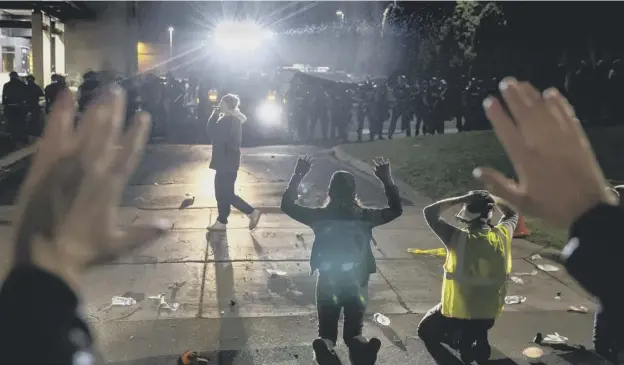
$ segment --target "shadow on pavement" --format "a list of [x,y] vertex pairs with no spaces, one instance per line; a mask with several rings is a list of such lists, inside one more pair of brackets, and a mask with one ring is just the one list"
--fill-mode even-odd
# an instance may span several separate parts
[[[223,262],[215,262],[215,277],[217,301],[220,313],[219,330],[219,349],[232,347],[243,348],[247,347],[248,337],[243,322],[238,309],[234,283],[234,275],[232,263],[227,261],[229,258],[228,242],[226,232],[207,232],[207,239],[214,252],[215,259]],[[221,365],[232,365],[239,355],[240,351],[236,350],[230,351],[219,351],[217,355],[217,363]],[[253,360],[248,364],[253,365]]]
[[[269,292],[274,293],[288,299],[294,303],[294,304],[306,307],[310,304],[315,304],[315,281],[310,279],[309,271],[304,273],[305,274],[299,275],[288,274],[288,276],[281,276],[267,273],[268,277],[267,284]],[[250,233],[257,256],[264,260],[268,260],[269,259],[264,250],[253,233]]]

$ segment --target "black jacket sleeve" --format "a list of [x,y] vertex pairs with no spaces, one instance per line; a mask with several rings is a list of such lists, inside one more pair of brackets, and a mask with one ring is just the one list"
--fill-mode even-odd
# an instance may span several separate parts
[[299,185],[305,176],[293,174],[289,183],[288,187],[282,196],[280,208],[287,215],[291,218],[301,223],[309,226],[319,219],[320,215],[320,208],[310,208],[301,206],[296,203],[297,197],[298,196],[297,191]]
[[565,265],[568,271],[583,287],[598,298],[605,309],[609,308],[613,313],[618,313],[622,319],[621,305],[618,309],[622,274],[619,270],[624,258],[624,246],[621,241],[621,226],[624,222],[624,210],[618,207],[602,204],[591,209],[581,216],[572,226],[570,230],[570,239],[563,252]]
[[40,365],[71,365],[77,359],[85,360],[85,364],[93,363],[94,358],[91,351],[92,341],[87,325],[76,314],[78,299],[71,289],[59,278],[32,266],[17,267],[11,271],[0,289],[0,353],[2,353],[2,363],[11,364],[36,363]]
[[365,220],[369,222],[374,227],[388,223],[402,215],[403,210],[401,201],[397,186],[389,185],[384,187],[388,205],[388,207],[379,209],[366,209],[365,214]]

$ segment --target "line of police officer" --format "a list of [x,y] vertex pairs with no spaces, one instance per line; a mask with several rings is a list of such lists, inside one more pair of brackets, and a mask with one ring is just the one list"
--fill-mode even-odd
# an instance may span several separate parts
[[410,84],[405,76],[401,75],[395,79],[385,80],[374,80],[369,78],[357,85],[341,82],[320,81],[303,77],[293,81],[286,98],[288,121],[293,134],[300,140],[310,140],[314,138],[317,123],[320,121],[322,139],[340,139],[347,142],[347,132],[350,124],[355,121],[357,128],[357,140],[362,140],[365,121],[368,121],[369,132],[369,140],[383,139],[383,126],[385,121],[389,120],[387,137],[392,139],[400,120],[400,127],[408,136],[412,136],[412,123],[415,119],[415,135],[444,133],[445,121],[455,119],[457,130],[462,131],[490,129],[480,103],[489,91],[480,80],[463,78],[449,86],[444,79],[419,80]]

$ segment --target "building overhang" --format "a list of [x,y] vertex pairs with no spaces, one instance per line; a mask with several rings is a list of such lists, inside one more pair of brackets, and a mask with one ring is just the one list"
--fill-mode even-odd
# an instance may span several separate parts
[[[12,20],[24,22],[29,22],[32,12],[42,12],[48,15],[63,21],[74,19],[95,19],[95,13],[85,2],[75,1],[4,1],[0,3],[0,8],[10,15],[12,19],[6,19],[2,21],[10,21]],[[19,23],[12,23],[16,27],[20,28],[25,26],[25,24]]]

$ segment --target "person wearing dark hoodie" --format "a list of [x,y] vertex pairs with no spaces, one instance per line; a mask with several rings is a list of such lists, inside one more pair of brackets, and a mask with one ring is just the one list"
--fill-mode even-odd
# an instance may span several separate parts
[[219,104],[213,111],[207,125],[207,131],[212,140],[212,157],[209,167],[216,171],[215,178],[215,193],[218,209],[218,216],[214,224],[207,229],[214,231],[222,231],[226,230],[231,207],[232,206],[249,216],[249,230],[255,229],[261,216],[261,212],[255,209],[235,193],[235,184],[240,166],[242,135],[242,124],[248,119],[239,109],[240,100],[236,95],[228,94],[223,96]]
[[312,167],[312,159],[309,155],[299,158],[287,189],[282,196],[281,207],[282,211],[293,219],[310,227],[314,231],[315,237],[310,258],[311,274],[318,272],[316,300],[319,328],[319,337],[313,343],[316,361],[321,365],[332,365],[341,363],[334,349],[337,340],[340,312],[344,309],[344,322],[343,339],[349,350],[349,357],[352,365],[371,365],[375,363],[381,343],[379,339],[373,338],[369,340],[362,336],[363,321],[367,303],[369,275],[376,272],[376,265],[370,244],[374,227],[391,222],[402,214],[402,207],[398,191],[391,176],[389,160],[381,158],[375,161],[375,175],[382,182],[388,202],[388,208],[363,208],[357,199],[355,178],[350,172],[338,171],[331,176],[327,200],[324,206],[315,208],[302,207],[296,203],[298,186]]

